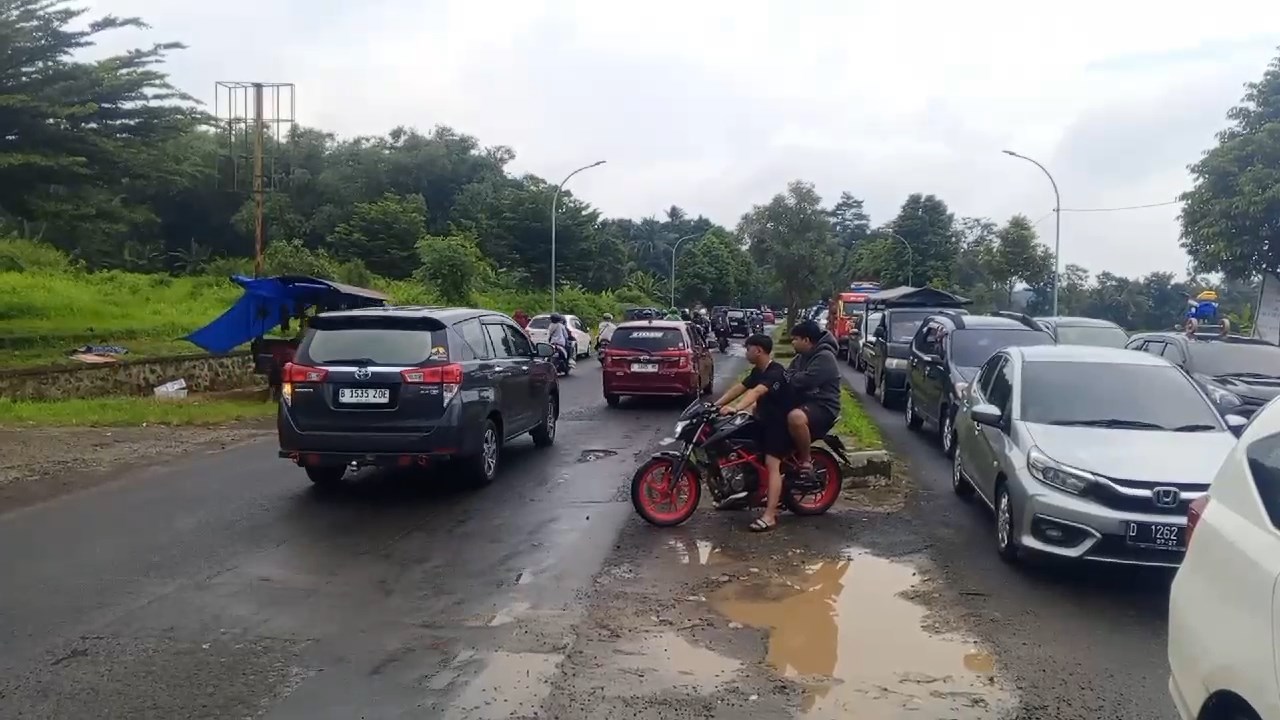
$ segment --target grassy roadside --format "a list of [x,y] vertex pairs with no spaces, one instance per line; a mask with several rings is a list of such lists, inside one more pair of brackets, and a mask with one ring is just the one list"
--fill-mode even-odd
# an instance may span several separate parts
[[16,401],[0,398],[0,427],[14,428],[27,427],[117,427],[151,425],[184,426],[215,426],[250,420],[260,420],[275,416],[276,404],[254,399],[217,399],[159,400],[149,397],[105,397],[98,398],[45,401]]
[[851,450],[879,450],[885,448],[879,428],[863,408],[860,401],[849,388],[841,386],[841,414],[834,431],[851,446]]

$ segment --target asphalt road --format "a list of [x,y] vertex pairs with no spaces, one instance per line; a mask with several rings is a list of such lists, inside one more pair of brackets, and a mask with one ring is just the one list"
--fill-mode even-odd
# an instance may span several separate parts
[[990,514],[981,503],[962,503],[950,487],[951,464],[938,449],[936,434],[928,426],[921,432],[907,431],[901,410],[887,410],[862,392],[864,377],[845,365],[846,378],[857,391],[893,451],[908,464],[918,491],[908,514],[950,586],[955,615],[967,629],[993,646],[1000,669],[1013,679],[1021,697],[1021,717],[1059,720],[1109,718],[1168,720],[1177,717],[1167,692],[1166,618],[1170,572],[1086,564],[1068,566],[1038,563],[1010,567],[998,559],[994,550],[994,528]]
[[[456,489],[445,477],[368,478],[338,493],[315,492],[301,471],[276,458],[273,438],[126,473],[112,482],[0,517],[0,718],[301,718],[500,717],[536,709],[548,689],[557,654],[571,645],[588,586],[632,511],[624,487],[638,456],[649,451],[674,420],[679,404],[649,403],[607,409],[600,394],[600,368],[592,358],[562,382],[562,415],[555,447],[539,451],[525,438],[506,449],[500,480],[483,490]],[[739,348],[732,357],[717,356],[718,386],[742,373]]]

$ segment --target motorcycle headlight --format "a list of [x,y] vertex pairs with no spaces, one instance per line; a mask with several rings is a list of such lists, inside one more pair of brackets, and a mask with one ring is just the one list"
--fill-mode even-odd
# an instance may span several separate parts
[[1220,407],[1225,408],[1233,408],[1242,404],[1242,399],[1237,395],[1229,391],[1213,385],[1205,384],[1206,392],[1214,403]]
[[1089,472],[1060,463],[1054,460],[1033,447],[1028,453],[1027,460],[1028,470],[1034,479],[1051,486],[1075,494],[1080,494],[1090,485],[1097,480],[1097,476]]
[[680,437],[684,431],[688,426],[690,421],[686,420],[682,420],[675,423],[674,434],[676,438]]

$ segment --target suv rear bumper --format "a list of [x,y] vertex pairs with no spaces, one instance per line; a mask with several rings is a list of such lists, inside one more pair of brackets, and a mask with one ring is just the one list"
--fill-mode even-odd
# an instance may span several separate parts
[[340,431],[303,431],[298,428],[282,403],[277,415],[277,425],[280,457],[291,459],[299,465],[335,465],[352,463],[375,465],[409,465],[428,462],[430,458],[473,454],[479,450],[480,432],[467,432],[461,421],[458,403],[453,403],[435,425],[427,427],[423,432],[395,433]]

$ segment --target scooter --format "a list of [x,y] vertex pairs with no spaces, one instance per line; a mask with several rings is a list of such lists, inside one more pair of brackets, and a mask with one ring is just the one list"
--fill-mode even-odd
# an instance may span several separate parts
[[723,333],[717,333],[717,344],[718,350],[722,353],[726,353],[729,343],[728,335]]
[[608,340],[600,339],[602,340],[597,340],[596,347],[597,358],[600,363],[603,364],[605,357],[605,352],[609,344]]
[[554,345],[555,352],[552,358],[552,363],[558,375],[569,376],[571,369],[571,363],[567,353],[566,349],[559,345]]

